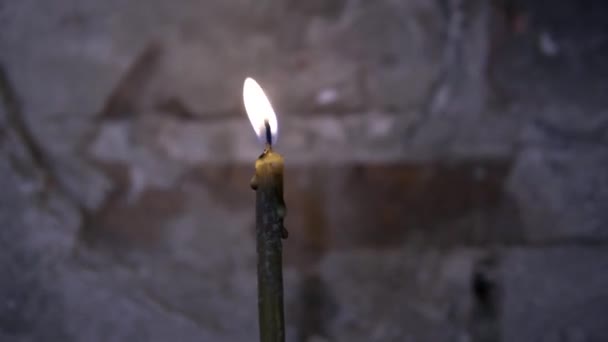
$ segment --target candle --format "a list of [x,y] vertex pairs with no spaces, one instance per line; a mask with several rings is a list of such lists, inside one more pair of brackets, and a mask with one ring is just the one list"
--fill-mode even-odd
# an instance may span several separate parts
[[252,78],[247,78],[244,83],[243,94],[245,108],[252,125],[258,136],[265,144],[264,150],[255,163],[255,174],[251,181],[251,188],[256,191],[256,224],[258,288],[258,301],[260,341],[265,342],[281,342],[285,341],[283,302],[282,252],[282,238],[287,238],[287,232],[283,224],[286,209],[283,197],[283,181],[284,161],[281,155],[271,149],[278,136],[278,127],[276,115],[269,101],[261,87]]

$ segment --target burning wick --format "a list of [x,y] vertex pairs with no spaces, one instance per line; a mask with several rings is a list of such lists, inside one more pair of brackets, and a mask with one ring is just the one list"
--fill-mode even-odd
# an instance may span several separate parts
[[270,103],[263,90],[255,80],[248,78],[244,81],[243,93],[244,105],[254,130],[260,140],[264,140],[265,146],[264,151],[255,162],[255,174],[251,181],[251,188],[256,191],[256,237],[258,289],[258,304],[260,341],[267,342],[285,342],[283,296],[282,253],[282,239],[287,238],[287,232],[283,223],[286,212],[286,208],[283,198],[283,181],[284,161],[281,155],[272,150],[272,144],[276,142],[278,128],[276,115]]
[[266,143],[270,148],[272,145],[272,135],[270,125],[268,119],[265,119],[264,121],[266,137]]

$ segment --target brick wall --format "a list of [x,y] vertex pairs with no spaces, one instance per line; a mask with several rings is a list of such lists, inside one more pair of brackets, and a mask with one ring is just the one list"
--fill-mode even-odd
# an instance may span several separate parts
[[608,193],[606,109],[605,23],[601,14],[604,6],[588,1],[550,5],[540,2],[456,0],[450,1],[373,1],[342,0],[278,1],[58,1],[22,0],[0,4],[0,166],[2,170],[0,262],[7,275],[0,283],[0,339],[23,341],[247,341],[257,334],[253,196],[248,184],[260,148],[241,106],[242,79],[253,75],[267,91],[279,116],[279,150],[286,158],[287,227],[291,234],[285,245],[285,288],[288,341],[604,341],[608,277],[604,276]]

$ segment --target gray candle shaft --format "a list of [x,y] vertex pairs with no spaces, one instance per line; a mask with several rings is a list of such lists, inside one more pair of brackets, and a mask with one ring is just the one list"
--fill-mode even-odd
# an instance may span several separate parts
[[283,160],[280,155],[267,149],[256,162],[256,173],[252,181],[252,186],[256,191],[256,233],[258,262],[257,266],[258,276],[258,299],[260,342],[284,342],[285,338],[284,325],[282,260],[282,238],[286,237],[286,231],[283,225],[285,213],[285,205],[283,199]]

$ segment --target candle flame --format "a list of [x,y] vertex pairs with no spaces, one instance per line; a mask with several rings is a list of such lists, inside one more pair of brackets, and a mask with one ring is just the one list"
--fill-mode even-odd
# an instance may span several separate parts
[[[278,125],[276,115],[269,100],[260,85],[253,79],[248,77],[244,80],[243,95],[245,108],[251,123],[256,133],[261,140],[270,144],[271,145],[276,142],[278,134]],[[266,125],[270,130],[270,135],[268,138]],[[267,141],[269,137],[270,141]]]

